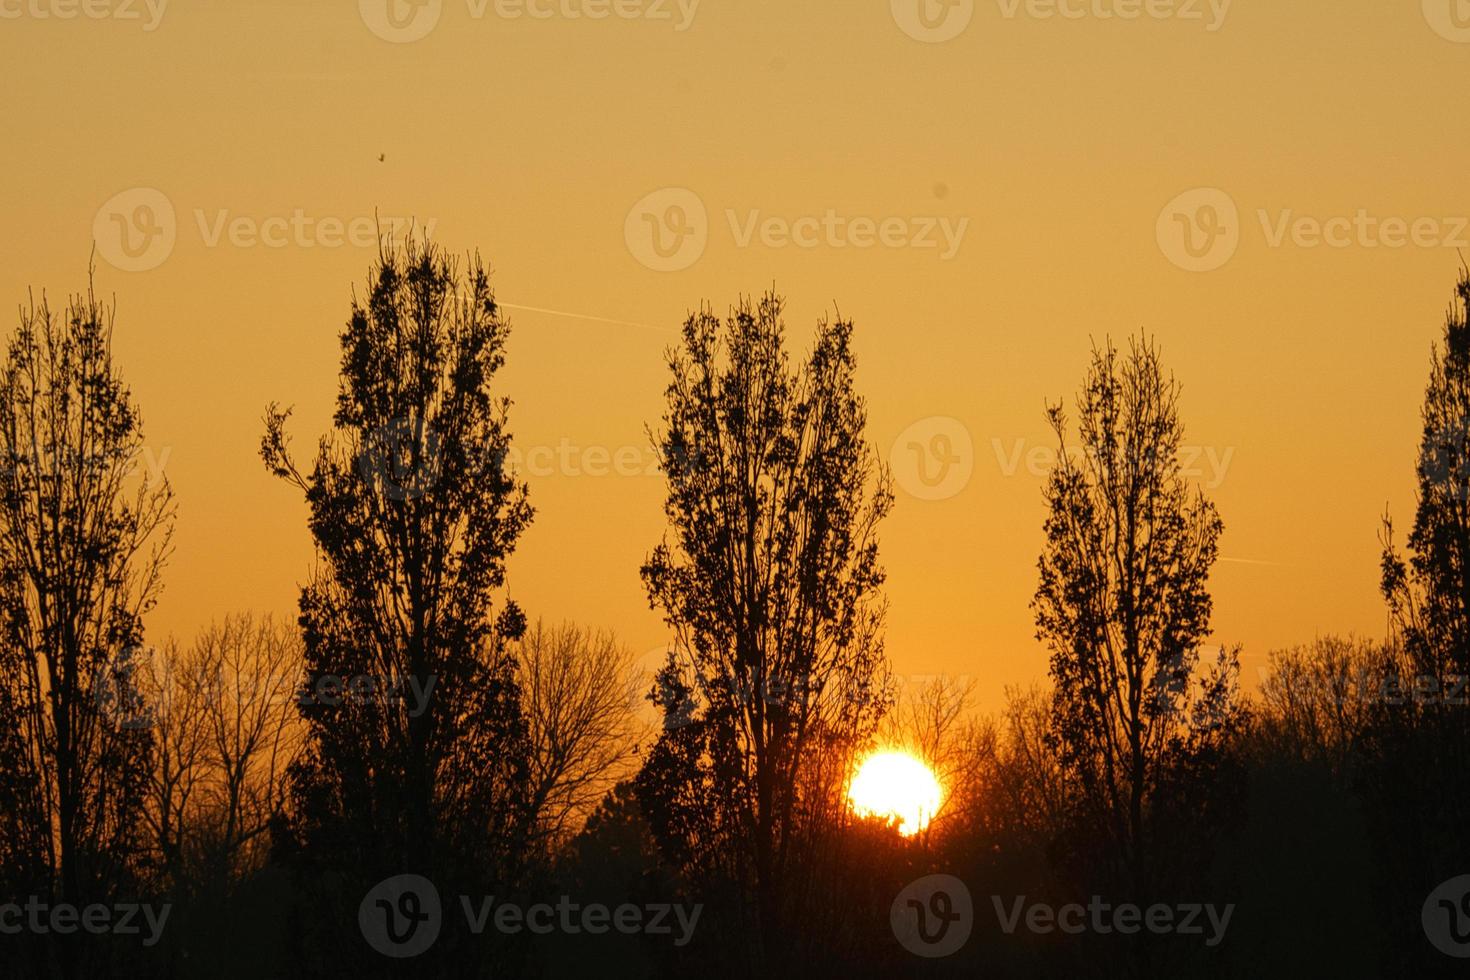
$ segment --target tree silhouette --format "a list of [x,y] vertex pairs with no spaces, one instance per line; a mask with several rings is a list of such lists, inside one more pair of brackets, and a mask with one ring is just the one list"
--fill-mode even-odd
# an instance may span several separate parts
[[[6,877],[37,895],[80,906],[136,893],[152,752],[151,711],[136,681],[147,662],[142,619],[157,597],[172,534],[173,498],[166,480],[151,481],[139,471],[144,444],[139,414],[112,360],[113,311],[88,291],[58,315],[43,301],[24,309],[0,379],[0,597],[4,635],[0,648],[0,767],[4,775],[0,806]],[[48,936],[35,975],[82,976],[102,970],[101,951],[78,936]]]
[[1393,544],[1391,520],[1385,519],[1382,589],[1413,666],[1421,674],[1442,680],[1470,674],[1470,323],[1470,272],[1463,272],[1456,288],[1456,300],[1446,315],[1443,339],[1432,351],[1430,377],[1423,402],[1423,432],[1417,463],[1418,504],[1405,558]]
[[208,626],[187,646],[170,639],[159,652],[147,683],[160,707],[155,728],[155,763],[148,819],[159,850],[159,865],[174,893],[184,897],[208,889],[223,893],[267,863],[270,824],[285,811],[288,766],[299,754],[301,724],[295,696],[301,682],[301,637],[293,622],[238,612]]
[[1306,645],[1269,653],[1269,673],[1263,678],[1259,692],[1260,709],[1257,715],[1256,739],[1268,747],[1274,758],[1319,765],[1338,778],[1349,778],[1376,703],[1383,695],[1385,678],[1389,675],[1396,651],[1384,643],[1352,637],[1323,636]]
[[572,837],[608,793],[633,768],[639,733],[629,689],[632,654],[609,632],[596,632],[568,623],[549,627],[538,619],[515,646],[524,707],[532,748],[528,787],[539,839],[552,848]]
[[822,320],[808,359],[794,370],[783,347],[782,299],[769,293],[758,302],[741,301],[724,325],[706,308],[684,323],[682,346],[668,353],[667,412],[656,444],[667,479],[666,513],[673,533],[651,553],[642,571],[650,602],[662,611],[678,642],[656,681],[654,700],[664,711],[664,728],[637,780],[643,810],[666,852],[698,879],[725,878],[755,898],[758,934],[741,949],[757,962],[775,963],[799,930],[783,927],[784,886],[797,851],[830,820],[840,779],[808,780],[813,764],[837,747],[844,761],[871,736],[882,709],[887,680],[881,633],[884,611],[876,529],[893,502],[889,481],[864,438],[865,405],[854,389],[850,320]]
[[939,810],[931,815],[930,832],[955,833],[970,829],[955,826],[973,814],[987,763],[994,754],[995,727],[981,723],[974,713],[975,680],[940,676],[898,691],[880,726],[882,744],[908,752],[928,766],[945,791]]
[[[525,487],[506,472],[508,402],[491,394],[509,329],[494,299],[486,267],[475,257],[465,272],[429,242],[382,250],[363,301],[355,300],[342,340],[341,378],[332,434],[323,440],[310,475],[299,473],[289,454],[282,410],[270,408],[261,452],[268,468],[305,492],[321,569],[301,593],[300,606],[307,675],[300,702],[308,733],[304,758],[293,768],[293,817],[281,836],[284,847],[311,867],[326,867],[347,876],[339,908],[354,910],[362,889],[390,875],[422,874],[445,893],[494,894],[515,883],[530,820],[527,792],[529,745],[509,641],[521,635],[525,621],[512,602],[493,613],[494,592],[503,585],[505,561],[532,515]],[[424,972],[473,969],[467,963],[493,955],[489,943],[468,951],[449,934],[416,963]],[[318,938],[339,970],[357,954],[381,970],[383,961],[364,947],[350,911],[338,923],[340,938]]]
[[[1442,868],[1462,866],[1470,857],[1463,826],[1470,817],[1470,789],[1460,777],[1470,765],[1470,607],[1470,323],[1470,271],[1462,270],[1445,322],[1442,341],[1433,348],[1422,410],[1423,430],[1416,467],[1418,504],[1405,555],[1395,545],[1391,520],[1385,516],[1383,530],[1382,589],[1402,652],[1382,682],[1369,727],[1372,764],[1365,781],[1383,848],[1381,871],[1391,898],[1384,917],[1412,929],[1412,903],[1443,877]],[[1413,969],[1423,971],[1429,964],[1415,961]]]
[[1047,481],[1046,546],[1039,563],[1040,581],[1033,603],[1039,638],[1050,648],[1055,742],[1073,804],[1095,837],[1093,857],[1110,864],[1115,886],[1143,894],[1159,855],[1151,852],[1150,832],[1160,816],[1151,809],[1163,782],[1201,760],[1239,721],[1235,692],[1236,656],[1222,651],[1214,664],[1200,667],[1200,644],[1208,634],[1211,600],[1206,585],[1223,525],[1213,505],[1189,485],[1177,463],[1183,432],[1177,409],[1178,384],[1164,373],[1153,343],[1137,340],[1122,359],[1111,344],[1093,350],[1091,368],[1077,404],[1081,445],[1068,447],[1064,410],[1058,404],[1047,411],[1060,444],[1059,463]]

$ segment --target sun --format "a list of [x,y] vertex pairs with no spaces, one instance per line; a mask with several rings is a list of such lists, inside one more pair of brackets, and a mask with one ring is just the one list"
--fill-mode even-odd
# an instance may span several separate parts
[[904,836],[912,836],[925,828],[938,809],[943,797],[942,789],[935,775],[923,762],[906,752],[897,750],[885,750],[872,754],[862,762],[849,787],[848,796],[851,807],[858,815],[897,819],[899,833]]

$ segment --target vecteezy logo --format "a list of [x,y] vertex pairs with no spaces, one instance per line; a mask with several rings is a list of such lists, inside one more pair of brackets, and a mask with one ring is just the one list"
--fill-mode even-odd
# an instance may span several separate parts
[[1470,43],[1470,0],[1422,0],[1422,8],[1426,20],[1436,33],[1448,40],[1459,43]]
[[1237,207],[1229,195],[1217,188],[1197,188],[1181,194],[1168,203],[1160,213],[1156,225],[1157,242],[1164,255],[1179,268],[1194,272],[1208,272],[1219,268],[1228,262],[1238,248],[1241,233]]
[[436,486],[440,478],[442,461],[440,436],[421,418],[401,418],[383,427],[364,434],[358,462],[363,478],[371,484],[381,485],[384,495],[393,500],[412,500],[422,497]]
[[394,43],[406,43],[419,40],[428,35],[438,23],[442,12],[442,0],[359,0],[359,12],[364,23],[378,37]]
[[1470,501],[1470,418],[1451,419],[1435,428],[1426,431],[1421,453],[1421,466],[1423,477],[1432,484],[1448,499],[1463,502]]
[[939,43],[953,39],[963,32],[971,22],[974,12],[974,0],[890,0],[892,16],[900,28],[911,38],[925,43]]
[[662,722],[662,714],[651,700],[658,673],[665,667],[673,647],[666,645],[651,649],[636,659],[629,667],[627,673],[627,690],[630,706],[634,712],[646,717],[651,722]]
[[1422,925],[1429,941],[1442,953],[1457,958],[1470,958],[1470,875],[1461,875],[1443,882],[1427,897],[1421,912]]
[[1161,652],[1158,656],[1158,664],[1150,686],[1151,699],[1154,712],[1167,715],[1171,714],[1181,707],[1181,700],[1188,689],[1189,671],[1185,669],[1186,651],[1182,649],[1175,649]]
[[442,908],[439,895],[433,883],[420,875],[406,874],[388,878],[378,884],[367,893],[359,907],[359,925],[365,939],[378,953],[394,958],[408,958],[418,956],[428,950],[437,939],[442,925]]
[[963,947],[971,934],[974,920],[972,899],[965,883],[952,875],[938,874],[924,877],[908,885],[896,897],[890,911],[890,922],[895,936],[905,948],[916,955],[929,958],[949,956]]
[[642,264],[653,271],[672,272],[687,269],[700,259],[707,245],[709,234],[708,214],[702,200],[692,191],[682,188],[666,188],[652,192],[637,202],[629,212],[625,221],[625,240],[630,253]]
[[928,417],[906,428],[895,441],[890,452],[890,462],[897,484],[912,496],[925,500],[942,500],[955,496],[967,486],[973,472],[974,462],[973,443],[969,432],[961,421],[949,417]]
[[94,217],[93,238],[98,251],[108,263],[123,271],[134,272],[150,270],[162,264],[170,255],[176,242],[177,228],[174,209],[169,199],[157,189],[140,187],[118,193],[101,206]]
[[[707,702],[709,694],[705,679],[693,671],[692,686],[679,692],[665,691],[666,701],[655,700],[658,675],[666,668],[673,653],[676,665],[689,662],[688,654],[679,654],[676,646],[667,645],[652,649],[638,658],[629,670],[629,697],[635,712],[643,719],[665,731],[672,731],[686,726],[698,720],[701,695]],[[684,683],[689,683],[691,672],[680,669],[679,674]]]
[[159,706],[153,701],[152,651],[142,646],[128,646],[119,650],[100,666],[94,679],[94,696],[99,714],[118,730],[139,730],[152,727],[157,719]]

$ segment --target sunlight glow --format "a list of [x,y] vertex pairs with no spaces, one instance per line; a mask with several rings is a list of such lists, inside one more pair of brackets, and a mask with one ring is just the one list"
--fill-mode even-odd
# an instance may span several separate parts
[[904,751],[886,750],[871,755],[861,764],[849,787],[848,797],[853,810],[860,815],[898,819],[898,831],[904,836],[911,836],[925,828],[939,808],[943,795],[938,779],[922,761]]

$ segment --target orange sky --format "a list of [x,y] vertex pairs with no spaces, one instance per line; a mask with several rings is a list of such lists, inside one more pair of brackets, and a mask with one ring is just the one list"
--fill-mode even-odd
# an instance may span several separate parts
[[271,399],[294,404],[297,447],[309,448],[326,425],[335,388],[337,332],[373,254],[360,237],[364,220],[414,217],[452,250],[482,249],[515,325],[504,383],[539,514],[512,565],[512,591],[530,613],[613,628],[639,653],[665,642],[636,570],[661,533],[661,482],[647,473],[645,424],[658,420],[664,375],[661,353],[689,308],[778,285],[796,344],[834,303],[853,319],[873,441],[896,458],[904,489],[882,539],[890,580],[889,651],[900,676],[952,673],[976,678],[984,707],[1046,669],[1028,611],[1041,535],[1046,400],[1072,394],[1086,370],[1089,338],[1151,331],[1185,387],[1184,410],[1197,465],[1228,526],[1214,582],[1217,638],[1245,644],[1249,678],[1271,648],[1330,631],[1382,632],[1376,527],[1386,503],[1409,523],[1418,402],[1468,230],[1464,188],[1470,11],[1464,1],[956,0],[891,0],[463,0],[228,3],[212,0],[0,0],[0,58],[5,84],[0,295],[19,305],[32,285],[57,295],[80,287],[95,236],[99,287],[119,300],[118,355],[145,414],[148,443],[180,496],[177,551],[152,630],[186,632],[234,608],[289,611],[312,555],[301,502],[258,463],[259,415]]

